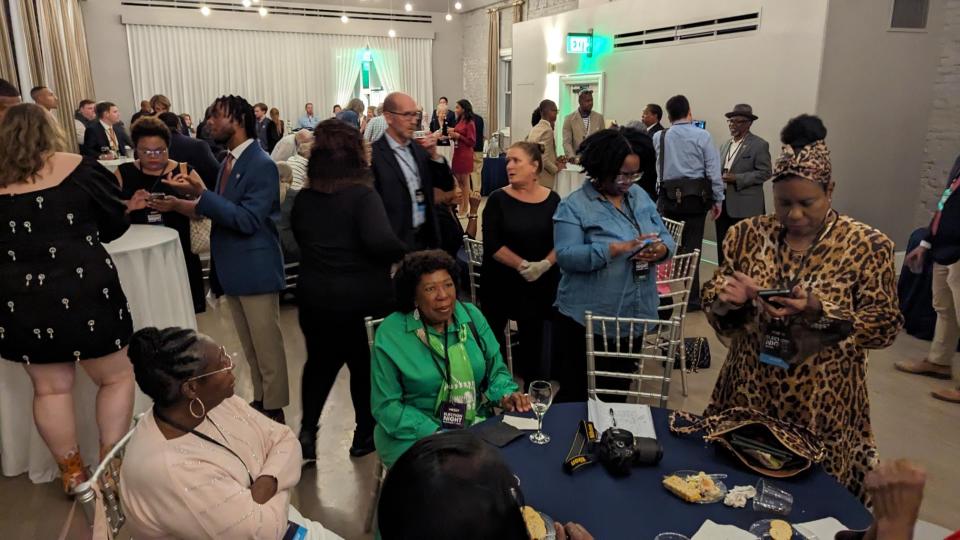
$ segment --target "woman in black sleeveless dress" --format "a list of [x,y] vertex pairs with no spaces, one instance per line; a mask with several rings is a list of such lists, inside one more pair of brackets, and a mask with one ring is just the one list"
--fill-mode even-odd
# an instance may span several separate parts
[[170,133],[165,124],[153,117],[142,117],[131,127],[131,136],[138,155],[137,162],[121,164],[115,173],[121,184],[121,198],[127,202],[130,222],[136,224],[152,224],[169,227],[178,232],[185,260],[195,313],[205,312],[205,294],[200,257],[190,251],[190,217],[175,211],[162,212],[146,205],[151,194],[162,194],[166,197],[175,198],[181,197],[175,190],[164,183],[163,179],[180,174],[196,175],[192,167],[169,159],[168,152]]
[[87,478],[78,448],[72,393],[76,365],[83,367],[97,386],[97,421],[101,444],[101,456],[129,430],[133,403],[133,372],[125,352],[132,330],[130,311],[112,260],[102,244],[120,237],[129,226],[115,179],[98,163],[75,154],[56,152],[59,136],[43,109],[30,103],[10,108],[0,126],[0,226],[0,357],[23,364],[34,386],[33,412],[37,428],[60,466],[64,488],[68,491]]

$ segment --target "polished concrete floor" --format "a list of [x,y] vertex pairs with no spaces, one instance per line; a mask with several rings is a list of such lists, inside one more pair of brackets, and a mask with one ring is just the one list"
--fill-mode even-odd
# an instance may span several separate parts
[[[882,457],[906,457],[920,462],[928,469],[929,479],[920,518],[953,529],[960,529],[960,505],[957,501],[956,486],[960,485],[960,406],[937,401],[929,397],[930,390],[942,386],[945,382],[898,373],[893,369],[893,362],[902,358],[923,356],[927,343],[902,334],[891,348],[870,354],[869,380],[874,426]],[[349,459],[348,450],[352,435],[352,407],[348,393],[348,372],[343,370],[327,404],[321,422],[318,453],[322,458],[314,468],[305,469],[293,497],[293,503],[307,516],[317,520],[347,539],[367,539],[373,536],[363,533],[364,522],[373,501],[376,459],[373,455],[358,459]],[[0,539],[56,539],[71,507],[57,484],[33,485],[23,476],[0,479]],[[709,335],[714,367],[689,376],[689,397],[682,397],[679,381],[672,385],[670,407],[700,412],[707,402],[726,351],[698,312],[689,316],[687,335]],[[298,326],[295,307],[287,305],[282,308],[282,327],[289,366],[292,404],[286,411],[288,423],[296,429],[299,425],[300,377],[305,356],[304,341]],[[225,307],[214,305],[199,320],[200,329],[224,345],[237,358],[238,394],[249,398],[251,391],[248,368],[243,359],[230,316]],[[82,517],[78,514],[70,531],[80,534]],[[712,268],[704,267],[704,272],[712,273]]]

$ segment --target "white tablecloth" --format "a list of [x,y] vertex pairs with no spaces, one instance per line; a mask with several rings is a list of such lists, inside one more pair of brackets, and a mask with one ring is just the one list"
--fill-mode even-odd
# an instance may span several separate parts
[[555,185],[555,190],[561,198],[564,198],[582,185],[586,177],[586,173],[578,165],[568,164],[566,168],[558,172]]
[[98,162],[112,172],[116,171],[116,169],[122,164],[136,161],[132,158],[121,158],[113,160],[101,160]]
[[[120,239],[105,245],[118,271],[122,287],[130,305],[134,329],[150,326],[164,327],[173,326],[197,328],[183,254],[177,232],[167,227],[134,224]],[[50,481],[59,477],[57,466],[35,427],[32,414],[33,387],[21,364],[2,360],[0,364],[0,462],[4,476],[13,476],[28,472],[30,480],[37,483]],[[85,463],[90,466],[97,462],[99,447],[98,431],[95,420],[95,405],[96,387],[83,370],[77,367],[74,392],[78,439]],[[151,405],[150,399],[136,389],[134,414],[144,411]]]
[[437,146],[437,150],[440,155],[446,158],[448,164],[452,169],[452,163],[453,157],[454,147],[452,144],[449,146]]

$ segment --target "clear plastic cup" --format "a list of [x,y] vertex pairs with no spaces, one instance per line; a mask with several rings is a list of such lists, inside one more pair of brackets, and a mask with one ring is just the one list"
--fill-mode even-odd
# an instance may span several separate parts
[[785,490],[775,486],[767,481],[760,479],[756,486],[757,493],[753,500],[753,507],[754,511],[772,513],[782,515],[789,515],[792,510],[793,502],[793,496]]
[[653,540],[690,540],[687,536],[677,533],[673,532],[664,532],[657,535]]

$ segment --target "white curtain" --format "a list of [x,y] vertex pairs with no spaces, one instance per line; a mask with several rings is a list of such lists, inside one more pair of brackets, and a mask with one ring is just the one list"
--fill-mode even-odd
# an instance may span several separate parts
[[433,102],[432,85],[433,81],[432,66],[432,39],[394,39],[376,36],[368,39],[374,62],[385,92],[400,91],[409,95],[428,112],[432,108]]
[[[314,103],[316,114],[321,118],[329,116],[334,104],[344,105],[354,94],[364,48],[369,44],[377,71],[393,73],[390,84],[384,83],[385,91],[405,91],[420,103],[432,103],[432,40],[283,32],[275,32],[141,25],[127,25],[134,95],[137,100],[146,99],[155,94],[163,94],[171,99],[174,111],[190,113],[198,123],[206,108],[221,94],[239,94],[252,103],[261,102],[279,109],[282,118],[295,123],[307,101]],[[124,111],[124,116],[135,111]]]

